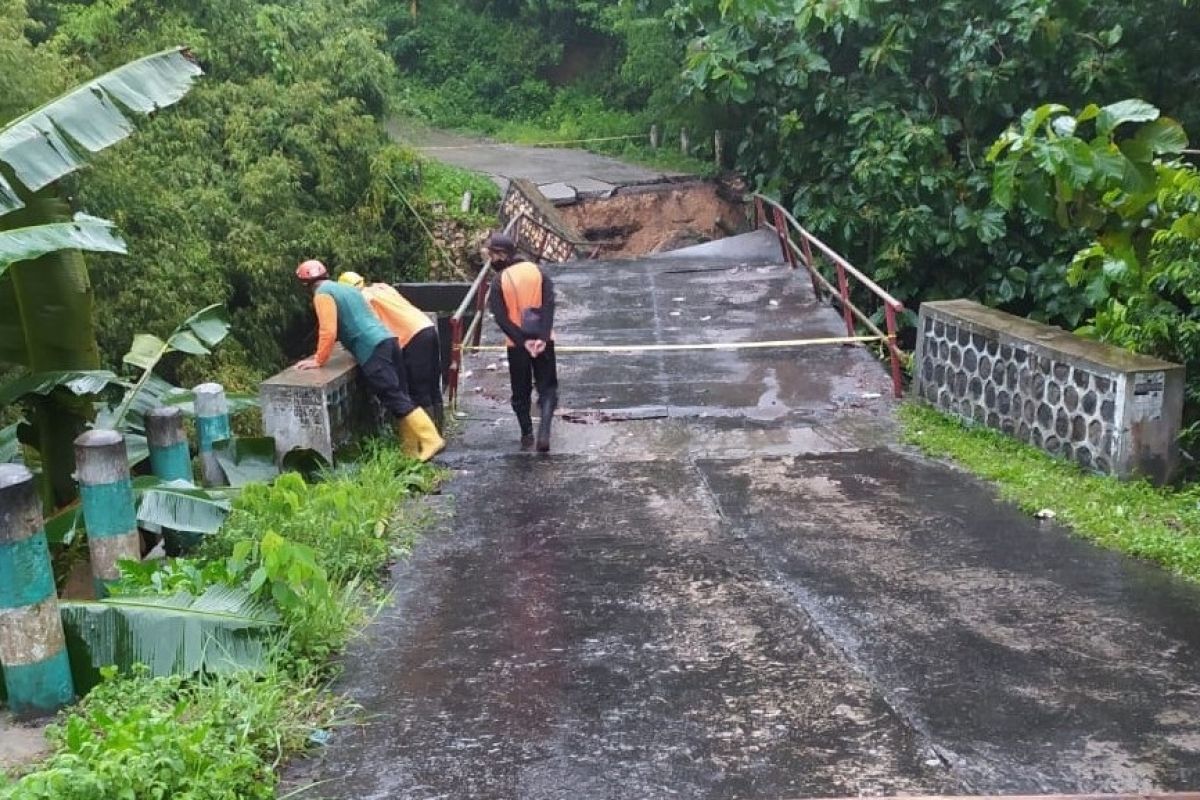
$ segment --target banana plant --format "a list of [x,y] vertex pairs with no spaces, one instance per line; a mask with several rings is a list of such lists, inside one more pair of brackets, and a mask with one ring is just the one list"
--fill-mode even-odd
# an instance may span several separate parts
[[120,427],[138,394],[144,386],[163,357],[172,352],[182,352],[194,355],[210,355],[212,348],[221,342],[228,334],[230,326],[223,307],[218,303],[203,309],[185,320],[165,341],[154,335],[145,333],[136,335],[130,350],[124,357],[124,363],[143,369],[142,375],[127,393],[114,415],[112,422],[114,427]]
[[[93,320],[93,294],[79,246],[120,252],[112,230],[89,218],[73,220],[54,183],[85,165],[89,156],[127,138],[134,130],[133,119],[179,102],[202,71],[185,49],[175,48],[136,60],[96,78],[0,127],[0,234],[9,234],[0,244],[9,255],[0,278],[0,365],[16,366],[31,374],[67,371],[96,371],[100,365]],[[91,403],[66,391],[54,391],[33,400],[31,420],[45,478],[48,505],[66,505],[77,495],[73,479],[73,441],[91,415]]]

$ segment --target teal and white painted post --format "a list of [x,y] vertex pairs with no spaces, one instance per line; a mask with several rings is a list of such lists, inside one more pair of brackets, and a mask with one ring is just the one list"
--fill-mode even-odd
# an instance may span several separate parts
[[[184,414],[178,407],[165,406],[153,409],[145,415],[145,427],[149,446],[151,470],[155,476],[165,481],[182,481],[193,482],[193,476],[189,449],[184,426]],[[164,548],[169,556],[177,556],[189,551],[202,541],[203,534],[163,529]]]
[[145,415],[145,427],[149,447],[151,471],[157,477],[165,481],[182,480],[193,482],[193,477],[189,449],[184,426],[184,415],[180,408],[171,406],[157,407]]
[[201,463],[202,479],[205,485],[212,486],[225,485],[227,481],[223,471],[213,452],[214,442],[231,437],[229,408],[223,387],[215,383],[205,383],[194,388],[194,402],[198,440],[198,449]]
[[75,439],[76,475],[80,487],[81,503],[87,531],[92,572],[98,598],[107,595],[107,583],[120,578],[118,562],[122,560],[140,560],[141,550],[124,436],[113,430],[91,430]]
[[8,707],[20,717],[52,713],[73,700],[74,692],[41,510],[41,501],[33,474],[24,465],[0,464],[0,663],[3,667]]

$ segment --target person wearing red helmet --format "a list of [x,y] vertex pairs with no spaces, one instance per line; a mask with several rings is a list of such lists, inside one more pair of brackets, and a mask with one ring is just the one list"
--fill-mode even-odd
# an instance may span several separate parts
[[318,319],[318,338],[316,354],[295,364],[298,369],[315,369],[324,365],[331,355],[335,341],[340,342],[355,358],[372,392],[385,408],[395,416],[397,434],[402,442],[411,443],[405,451],[426,462],[446,446],[428,414],[413,402],[409,394],[402,352],[396,339],[375,316],[357,289],[331,281],[324,263],[316,260],[307,260],[299,265],[295,276],[313,293],[313,303]]

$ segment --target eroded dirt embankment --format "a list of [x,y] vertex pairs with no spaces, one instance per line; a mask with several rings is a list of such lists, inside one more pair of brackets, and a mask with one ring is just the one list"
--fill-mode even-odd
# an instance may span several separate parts
[[589,241],[597,244],[600,257],[630,257],[663,252],[722,238],[748,230],[747,215],[741,197],[742,188],[740,182],[720,181],[690,181],[685,183],[668,183],[621,188],[611,197],[585,199],[558,208],[559,213]]

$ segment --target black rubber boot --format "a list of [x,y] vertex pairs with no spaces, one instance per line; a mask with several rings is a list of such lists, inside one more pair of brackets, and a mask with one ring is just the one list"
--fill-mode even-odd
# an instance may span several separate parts
[[547,398],[539,398],[540,419],[538,429],[536,444],[537,452],[548,452],[550,448],[551,429],[556,405],[552,396]]
[[521,450],[531,450],[534,444],[533,429],[533,423],[529,411],[516,411],[521,437]]

